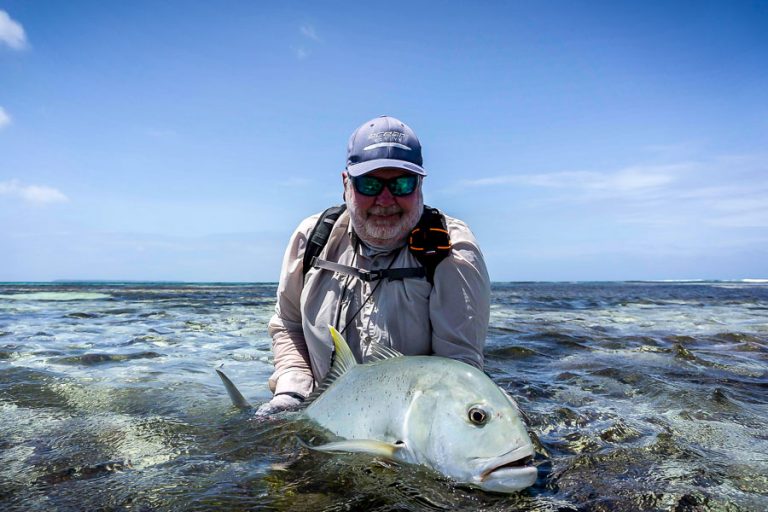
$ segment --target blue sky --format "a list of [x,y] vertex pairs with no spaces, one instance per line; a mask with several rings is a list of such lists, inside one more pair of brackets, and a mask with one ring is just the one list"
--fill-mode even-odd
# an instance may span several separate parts
[[768,276],[768,2],[414,2],[403,4],[344,2],[133,2],[0,0],[0,282],[78,279],[226,281],[275,281],[288,237],[301,218],[341,201],[341,175],[348,135],[365,120],[385,113],[402,119],[415,129],[424,145],[426,202],[468,222],[479,239],[493,280],[736,279]]

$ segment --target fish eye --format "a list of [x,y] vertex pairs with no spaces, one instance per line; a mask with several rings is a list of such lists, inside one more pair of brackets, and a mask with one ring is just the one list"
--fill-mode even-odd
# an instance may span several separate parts
[[468,413],[468,417],[471,422],[476,425],[484,425],[488,419],[488,415],[486,411],[479,407],[476,406],[469,409]]

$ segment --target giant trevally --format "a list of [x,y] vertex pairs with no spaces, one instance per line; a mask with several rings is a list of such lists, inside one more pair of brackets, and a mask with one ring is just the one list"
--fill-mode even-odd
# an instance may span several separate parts
[[[461,362],[436,356],[405,356],[387,347],[375,346],[370,363],[358,364],[342,335],[330,327],[336,351],[330,372],[317,391],[307,399],[308,404],[301,414],[339,438],[326,444],[307,446],[317,451],[367,453],[402,462],[427,466],[457,482],[490,491],[506,493],[518,491],[533,485],[537,477],[537,470],[532,464],[534,448],[516,403],[479,369]],[[248,403],[227,377],[217,369],[235,405],[242,407]]]

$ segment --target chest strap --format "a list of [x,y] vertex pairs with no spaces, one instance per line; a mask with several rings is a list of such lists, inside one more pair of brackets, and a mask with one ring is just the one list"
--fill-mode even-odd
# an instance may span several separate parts
[[345,265],[338,263],[320,259],[316,255],[312,260],[312,267],[337,272],[356,277],[366,282],[371,282],[386,279],[390,281],[408,278],[419,278],[427,276],[424,267],[404,268],[391,268],[375,270],[365,270],[350,266]]

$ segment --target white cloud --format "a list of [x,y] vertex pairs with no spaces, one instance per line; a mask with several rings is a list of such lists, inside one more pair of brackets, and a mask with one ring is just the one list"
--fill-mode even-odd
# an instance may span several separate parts
[[308,24],[305,24],[300,27],[300,31],[302,35],[309,39],[317,42],[321,42],[321,38],[318,35],[314,27]]
[[593,188],[606,189],[611,189],[621,191],[631,191],[662,187],[676,180],[679,173],[688,167],[684,165],[678,165],[676,166],[634,167],[624,169],[605,179],[598,179],[597,183],[593,183]]
[[4,110],[2,106],[0,106],[0,129],[11,124],[12,119],[11,118],[9,114]]
[[299,47],[293,48],[295,56],[300,60],[302,60],[309,56],[309,51],[303,47]]
[[299,32],[303,37],[303,41],[296,45],[290,47],[297,59],[303,60],[310,56],[312,52],[311,49],[319,43],[323,42],[312,24],[304,24],[299,27]]
[[4,43],[14,49],[23,49],[26,45],[26,36],[23,27],[17,22],[10,17],[6,11],[0,10],[0,43]]
[[567,211],[571,218],[589,219],[590,222],[649,230],[672,232],[679,238],[700,236],[711,244],[718,237],[730,238],[732,234],[723,234],[723,228],[768,229],[768,156],[764,154],[713,156],[695,161],[663,165],[647,165],[629,166],[613,171],[568,171],[532,174],[512,174],[465,181],[460,185],[481,188],[507,188],[519,192],[517,207],[526,211],[544,212],[548,216],[554,211]]
[[68,201],[68,197],[55,188],[37,185],[26,185],[17,180],[9,180],[11,181],[0,182],[0,196],[6,196],[19,198],[29,203],[38,205]]
[[676,180],[680,173],[691,168],[691,164],[678,164],[662,166],[638,166],[630,167],[611,172],[569,171],[550,173],[510,175],[463,181],[462,185],[474,186],[523,185],[547,188],[567,188],[572,190],[617,192],[621,193],[660,188]]
[[764,208],[761,210],[755,210],[755,211],[717,217],[709,221],[709,224],[720,227],[743,228],[768,228],[768,209]]
[[708,205],[712,212],[708,219],[709,223],[716,226],[727,227],[764,228],[768,227],[768,204],[765,199],[768,187],[757,187],[752,188],[742,187],[736,187],[709,201]]

